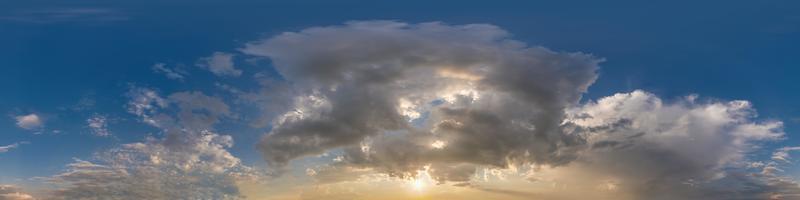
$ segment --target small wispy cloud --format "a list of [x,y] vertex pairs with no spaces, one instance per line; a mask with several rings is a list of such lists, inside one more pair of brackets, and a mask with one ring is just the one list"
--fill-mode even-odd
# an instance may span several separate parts
[[183,81],[186,75],[189,73],[182,69],[177,67],[171,68],[167,67],[165,63],[157,63],[152,66],[152,70],[156,73],[162,74],[168,78],[174,80]]
[[0,147],[0,153],[4,153],[16,148],[23,144],[29,144],[29,142],[25,141],[21,141],[23,142],[17,142],[9,145],[1,146]]
[[234,66],[234,54],[222,52],[214,52],[211,56],[199,59],[196,65],[199,67],[206,69],[218,76],[222,76],[237,77],[242,74],[242,70],[238,69]]
[[34,197],[24,192],[20,187],[13,185],[8,185],[0,184],[0,199],[7,200],[31,200],[35,199]]
[[72,22],[102,22],[121,21],[129,19],[128,16],[120,12],[114,10],[102,8],[55,8],[53,9],[23,10],[15,12],[11,12],[5,15],[0,15],[0,20],[30,23],[49,23]]
[[108,129],[108,121],[107,117],[99,114],[95,114],[94,116],[88,119],[87,120],[87,125],[90,129],[93,135],[102,137],[106,137],[111,135]]

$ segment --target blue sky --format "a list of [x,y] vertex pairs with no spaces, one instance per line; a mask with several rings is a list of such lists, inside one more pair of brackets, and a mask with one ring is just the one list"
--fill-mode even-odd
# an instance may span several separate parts
[[[17,2],[0,2],[0,104],[0,146],[26,141],[10,151],[0,154],[0,183],[19,184],[36,184],[31,177],[45,177],[60,173],[75,159],[88,159],[96,152],[123,144],[142,141],[148,135],[160,137],[159,129],[143,123],[126,108],[131,88],[152,88],[164,96],[180,91],[199,91],[234,104],[234,96],[216,85],[225,84],[247,91],[259,90],[254,74],[260,73],[270,77],[279,76],[269,61],[253,59],[239,52],[247,43],[289,31],[298,31],[310,27],[336,25],[355,20],[393,20],[412,23],[437,21],[455,25],[480,23],[498,26],[510,33],[510,38],[535,46],[543,46],[557,52],[582,52],[604,59],[598,70],[599,77],[583,96],[582,102],[639,89],[655,94],[667,102],[678,101],[685,96],[695,94],[708,101],[748,100],[758,112],[756,121],[773,120],[783,121],[784,140],[769,143],[753,155],[770,158],[773,149],[800,145],[800,87],[796,77],[800,74],[800,14],[798,1],[670,1],[666,2],[620,1],[613,2],[583,1],[546,2],[542,1],[480,2],[447,1],[435,2],[416,1],[386,2],[351,1],[322,3],[311,1],[289,2],[228,2],[206,1],[178,2],[39,1]],[[248,106],[231,106],[237,117],[220,122],[216,127],[218,131],[232,136],[236,144],[229,151],[248,165],[266,167],[261,154],[254,149],[261,135],[270,131],[269,127],[252,127],[247,120],[258,117]],[[215,52],[234,52],[234,66],[243,72],[241,76],[218,76],[198,66],[199,59],[210,56]],[[102,137],[94,136],[86,120],[96,116],[104,116],[112,136]],[[40,117],[44,125],[34,130],[27,130],[18,126],[16,117],[33,113]],[[185,79],[181,81],[170,79],[152,69],[156,63],[184,70]],[[797,175],[800,169],[796,166],[787,168],[787,173]]]

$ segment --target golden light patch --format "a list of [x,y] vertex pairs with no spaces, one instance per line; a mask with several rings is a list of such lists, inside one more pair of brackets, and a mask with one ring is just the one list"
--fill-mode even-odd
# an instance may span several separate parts
[[483,77],[466,71],[453,69],[451,68],[442,68],[437,71],[438,75],[442,77],[449,78],[459,79],[471,81],[477,81],[482,79]]

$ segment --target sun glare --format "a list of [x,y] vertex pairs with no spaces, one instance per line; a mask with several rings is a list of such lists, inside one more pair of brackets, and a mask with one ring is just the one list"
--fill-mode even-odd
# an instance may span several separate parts
[[426,166],[424,170],[420,170],[417,175],[414,179],[410,180],[410,187],[411,187],[413,191],[420,193],[425,191],[427,187],[434,185],[434,181],[433,180],[428,172],[428,166]]
[[414,179],[412,183],[412,186],[414,190],[419,192],[424,190],[425,184],[421,179]]

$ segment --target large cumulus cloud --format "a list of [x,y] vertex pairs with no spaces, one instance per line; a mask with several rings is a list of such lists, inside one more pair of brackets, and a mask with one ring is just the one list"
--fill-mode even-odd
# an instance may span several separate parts
[[[290,83],[295,95],[293,106],[273,122],[274,129],[257,145],[272,166],[282,166],[293,159],[322,153],[335,148],[348,148],[348,161],[355,164],[377,167],[393,174],[401,175],[414,172],[430,162],[503,166],[515,163],[563,164],[574,158],[570,148],[583,142],[580,138],[563,133],[559,127],[566,107],[577,103],[581,95],[596,78],[598,59],[583,53],[559,53],[540,47],[531,47],[509,38],[509,33],[495,26],[483,24],[453,26],[440,23],[409,24],[389,21],[349,22],[342,26],[308,28],[298,32],[290,32],[248,44],[241,50],[246,54],[269,57],[281,75]],[[446,148],[433,148],[430,144],[438,142]],[[363,151],[361,145],[374,147]]]
[[[501,169],[512,171],[532,181],[554,181],[581,190],[625,191],[630,199],[757,199],[786,197],[797,194],[797,184],[779,175],[763,173],[778,164],[776,160],[766,164],[750,159],[750,153],[758,150],[764,142],[783,139],[782,123],[778,121],[755,121],[755,111],[748,101],[714,101],[698,102],[695,95],[673,103],[666,103],[653,94],[641,91],[619,94],[583,104],[579,103],[581,96],[596,79],[599,59],[588,54],[555,52],[542,47],[533,47],[511,39],[509,33],[495,26],[483,24],[451,25],[436,22],[416,24],[388,21],[359,21],[337,26],[313,27],[248,43],[240,50],[247,55],[269,58],[285,82],[280,93],[290,103],[282,106],[269,105],[273,112],[277,107],[286,109],[271,121],[272,130],[256,145],[272,168],[282,168],[295,159],[331,152],[340,154],[333,162],[308,171],[322,182],[346,181],[362,174],[375,172],[398,177],[414,177],[422,170],[439,183],[456,182],[460,185],[470,185],[480,170]],[[549,173],[537,173],[544,168],[553,168],[560,177],[545,177]],[[791,149],[776,152],[775,157],[784,157]]]

